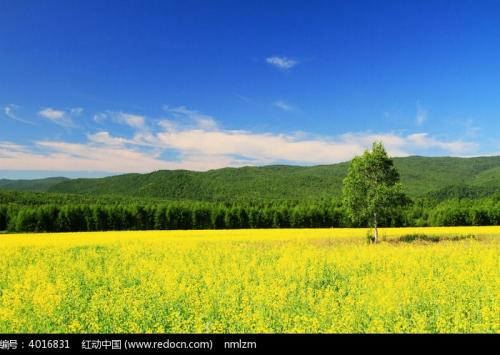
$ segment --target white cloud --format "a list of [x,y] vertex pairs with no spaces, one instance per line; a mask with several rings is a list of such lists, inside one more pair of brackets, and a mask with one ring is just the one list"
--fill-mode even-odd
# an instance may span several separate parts
[[477,143],[472,142],[460,141],[441,141],[431,137],[429,137],[428,133],[416,133],[408,136],[407,138],[409,142],[418,148],[427,149],[438,149],[453,154],[464,155],[470,154],[471,151],[475,151],[478,147]]
[[[332,137],[320,137],[302,132],[287,134],[220,129],[213,117],[180,106],[164,109],[175,118],[160,120],[157,126],[147,127],[145,117],[120,113],[118,117],[135,130],[131,136],[115,136],[103,130],[88,135],[85,143],[73,143],[62,141],[38,141],[32,146],[23,146],[8,142],[0,143],[0,169],[21,170],[86,170],[124,173],[129,172],[144,172],[162,169],[180,169],[205,170],[230,166],[235,167],[246,165],[262,165],[280,163],[303,164],[328,164],[348,160],[361,153],[376,140],[384,143],[391,156],[404,156],[431,151],[435,154],[450,154],[471,155],[479,149],[477,143],[458,140],[442,140],[423,132],[406,135],[392,132],[354,132]],[[162,157],[164,153],[178,157],[167,159]]]
[[278,100],[273,103],[274,106],[286,112],[296,112],[297,110],[298,109],[294,106],[285,101],[281,100]]
[[16,111],[18,108],[18,106],[13,104],[10,104],[4,107],[4,112],[6,116],[12,119],[16,119],[15,109]]
[[159,127],[160,127],[165,131],[173,131],[178,127],[177,123],[171,120],[163,119],[165,120],[160,120],[158,123]]
[[218,125],[215,119],[211,116],[203,114],[198,111],[188,109],[184,106],[182,106],[171,108],[166,105],[162,108],[168,113],[173,114],[177,118],[183,119],[187,119],[193,122],[198,128],[210,130],[216,129]]
[[[238,131],[206,131],[197,129],[155,133],[147,139],[136,136],[132,139],[111,136],[108,132],[99,132],[88,136],[88,142],[84,144],[62,142],[40,141],[35,144],[37,149],[11,144],[0,144],[0,169],[31,170],[82,170],[124,172],[143,172],[161,169],[180,169],[205,170],[229,166],[260,165],[284,162],[299,164],[326,164],[349,160],[369,146],[373,140],[382,140],[392,156],[406,156],[414,153],[414,149],[436,147],[448,151],[468,153],[470,148],[475,148],[471,143],[457,141],[445,142],[430,138],[423,134],[416,134],[408,136],[399,136],[392,134],[348,134],[332,139],[304,139],[300,136]],[[177,152],[181,159],[175,160],[165,160],[160,158],[161,152]]]
[[21,145],[12,142],[6,141],[0,141],[0,160],[2,157],[2,153],[4,157],[5,156],[11,156],[8,154],[12,154],[18,152],[25,152],[29,151],[27,148]]
[[46,108],[44,109],[39,111],[39,115],[41,116],[55,121],[60,120],[65,116],[65,112],[61,110],[57,110],[50,108]]
[[63,110],[59,110],[48,107],[39,111],[38,114],[40,116],[50,120],[54,123],[64,127],[73,128],[77,125],[73,122],[72,117],[80,115],[83,109],[79,108],[70,109],[69,112]]
[[193,155],[199,154],[212,156],[244,157],[252,165],[282,161],[286,161],[298,163],[319,163],[336,162],[349,159],[353,152],[362,151],[362,147],[355,144],[349,144],[320,140],[301,140],[292,135],[288,135],[265,133],[256,133],[244,131],[206,131],[199,129],[163,132],[157,135],[158,139],[162,146]]
[[[123,172],[133,172],[131,171],[144,172],[159,169],[165,169],[169,167],[167,163],[157,159],[154,155],[118,146],[95,146],[88,144],[77,144],[62,142],[46,142],[43,141],[36,144],[43,151],[38,153],[34,152],[30,154],[20,153],[13,159],[9,163],[9,168],[15,170],[60,170],[73,171],[77,170]],[[30,164],[28,167],[20,162],[22,160],[26,161]],[[3,164],[1,158],[0,164]]]
[[103,131],[93,134],[87,135],[89,142],[111,146],[121,146],[127,143],[131,143],[132,141],[119,137],[113,137],[107,132]]
[[4,107],[4,113],[8,118],[24,123],[31,124],[35,124],[32,122],[18,117],[17,112],[17,111],[20,107],[17,105],[13,104],[9,104]]
[[282,70],[286,70],[290,69],[299,63],[295,60],[290,59],[285,57],[271,56],[273,57],[267,57],[266,60],[267,63],[272,65]]
[[117,122],[127,125],[133,128],[140,129],[146,128],[145,127],[145,118],[144,116],[126,113],[120,112],[113,113],[113,114]]

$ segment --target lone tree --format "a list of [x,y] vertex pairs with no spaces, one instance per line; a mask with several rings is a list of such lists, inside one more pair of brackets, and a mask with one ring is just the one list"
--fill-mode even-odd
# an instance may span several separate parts
[[403,191],[399,174],[381,142],[374,142],[371,151],[367,150],[361,156],[357,156],[352,160],[346,177],[343,182],[343,202],[349,216],[353,222],[367,224],[374,229],[373,242],[377,243],[379,238],[378,233],[378,227],[382,221],[386,222],[397,213],[399,208],[406,203],[407,199]]

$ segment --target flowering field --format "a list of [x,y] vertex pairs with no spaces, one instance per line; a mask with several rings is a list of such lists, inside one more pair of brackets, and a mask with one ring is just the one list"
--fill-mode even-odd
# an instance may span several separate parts
[[[21,332],[193,332],[198,333],[211,332],[327,332],[500,332],[500,227],[450,227],[446,228],[398,228],[380,230],[384,241],[377,245],[367,245],[365,229],[330,229],[120,232],[0,235],[0,333]],[[444,236],[474,234],[477,238],[453,241],[403,243],[397,237],[412,233]]]

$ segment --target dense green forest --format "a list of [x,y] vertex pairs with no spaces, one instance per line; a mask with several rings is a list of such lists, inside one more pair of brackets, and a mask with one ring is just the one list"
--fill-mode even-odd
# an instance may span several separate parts
[[[7,230],[11,232],[51,232],[117,230],[178,229],[276,228],[360,227],[350,221],[339,199],[328,199],[303,201],[297,200],[248,203],[244,201],[223,203],[192,201],[173,201],[105,196],[96,197],[80,195],[0,191],[0,230]],[[500,193],[478,199],[464,198],[447,199],[442,201],[431,197],[413,198],[401,212],[389,220],[380,221],[381,226],[433,226],[496,225],[500,224]]]
[[[180,171],[160,171],[148,174],[127,174],[105,178],[87,179],[73,179],[57,178],[34,180],[0,180],[0,229],[12,232],[37,232],[168,229],[281,228],[350,227],[358,227],[349,220],[340,199],[342,181],[347,171],[348,162],[334,165],[308,167],[280,166],[228,168],[202,172]],[[381,226],[443,226],[466,225],[500,225],[500,157],[464,158],[439,158],[410,157],[393,159],[410,198],[407,206],[389,220],[381,221]]]

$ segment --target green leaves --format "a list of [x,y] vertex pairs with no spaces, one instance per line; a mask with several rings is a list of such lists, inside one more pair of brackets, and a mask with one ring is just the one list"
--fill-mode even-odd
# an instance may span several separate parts
[[343,182],[343,203],[350,218],[356,223],[367,223],[375,227],[379,221],[389,218],[393,214],[397,212],[399,208],[407,203],[408,199],[403,192],[403,188],[399,180],[399,174],[393,164],[393,162],[388,156],[381,142],[374,142],[371,151],[366,150],[363,155],[355,157],[352,161],[346,177]]

